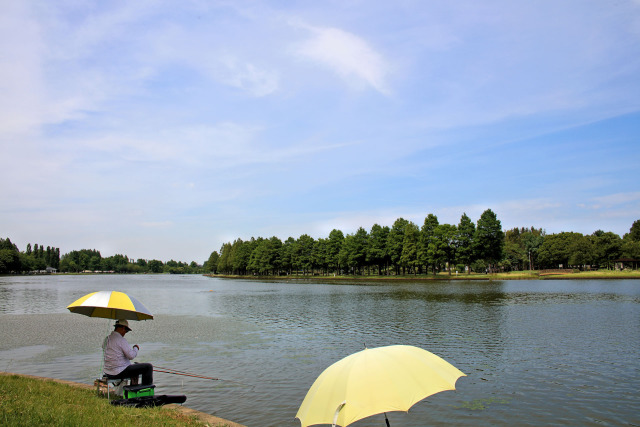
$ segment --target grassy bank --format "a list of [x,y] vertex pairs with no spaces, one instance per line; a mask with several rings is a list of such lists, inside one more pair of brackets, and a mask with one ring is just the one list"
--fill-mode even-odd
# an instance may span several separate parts
[[587,271],[567,270],[561,273],[546,273],[536,270],[523,271],[488,274],[465,274],[461,273],[453,274],[444,273],[421,275],[396,275],[390,276],[368,275],[331,275],[327,276],[315,275],[261,276],[250,275],[242,276],[234,275],[208,274],[207,276],[220,278],[277,281],[295,280],[321,282],[350,282],[357,281],[380,282],[422,281],[445,280],[538,280],[561,279],[640,279],[640,270],[628,271],[617,271],[609,270]]
[[0,380],[0,425],[9,426],[42,425],[87,426],[117,425],[126,426],[199,426],[203,425],[194,417],[186,415],[172,408],[162,407],[138,409],[112,406],[107,399],[96,396],[94,389],[76,387],[51,381],[14,375],[1,375]]

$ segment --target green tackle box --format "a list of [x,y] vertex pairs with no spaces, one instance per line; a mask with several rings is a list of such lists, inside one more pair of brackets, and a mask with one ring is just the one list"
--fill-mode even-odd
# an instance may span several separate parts
[[132,385],[128,386],[123,386],[123,398],[126,399],[141,397],[154,396],[154,391],[155,385]]

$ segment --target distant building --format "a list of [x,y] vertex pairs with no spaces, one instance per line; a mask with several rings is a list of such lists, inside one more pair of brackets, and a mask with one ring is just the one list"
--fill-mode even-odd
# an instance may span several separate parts
[[618,270],[624,270],[626,266],[627,267],[631,267],[633,270],[637,270],[639,263],[640,265],[640,260],[631,258],[620,258],[612,261],[615,263],[615,269]]

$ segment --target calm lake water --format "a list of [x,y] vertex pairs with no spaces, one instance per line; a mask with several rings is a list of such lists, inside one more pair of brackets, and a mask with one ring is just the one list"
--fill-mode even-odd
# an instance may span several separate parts
[[[155,373],[156,394],[186,394],[186,406],[251,426],[300,426],[294,417],[309,387],[324,369],[341,358],[365,348],[397,344],[416,345],[442,357],[469,375],[457,381],[457,390],[440,393],[418,403],[407,413],[389,413],[391,426],[460,425],[640,425],[640,280],[447,282],[383,284],[331,284],[227,280],[195,276],[155,275],[0,277],[0,370],[92,383],[101,368],[101,340],[112,328],[113,322],[69,313],[65,306],[87,293],[99,290],[123,290],[143,302],[155,316],[153,321],[133,322],[128,341],[142,346],[138,361],[223,379],[215,381]],[[384,417],[379,415],[357,422],[352,426],[384,426]]]

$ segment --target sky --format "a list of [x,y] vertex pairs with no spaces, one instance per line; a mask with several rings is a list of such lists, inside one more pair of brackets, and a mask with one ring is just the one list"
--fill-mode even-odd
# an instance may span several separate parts
[[24,251],[28,243],[60,248],[62,254],[81,249],[98,249],[104,257],[122,253],[132,258],[203,262],[224,243],[254,237],[327,237],[333,228],[348,233],[377,224],[391,226],[400,216],[421,226],[429,213],[436,215],[441,223],[457,224],[465,212],[475,223],[486,208],[495,212],[504,229],[534,226],[550,233],[611,231],[622,236],[640,216],[640,0],[583,0],[516,2],[511,0],[285,1],[204,0],[22,1],[0,0],[0,234]]

